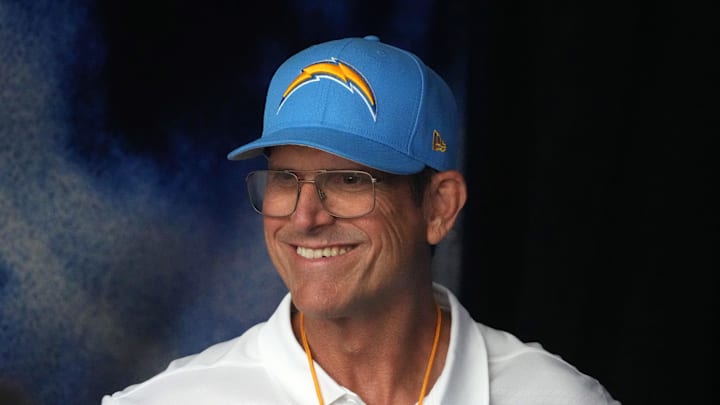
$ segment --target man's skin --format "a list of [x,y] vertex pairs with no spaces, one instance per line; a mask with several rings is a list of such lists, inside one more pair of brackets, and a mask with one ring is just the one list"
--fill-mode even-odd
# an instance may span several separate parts
[[[323,151],[301,146],[277,146],[269,154],[269,169],[301,171],[340,169],[363,170],[380,179],[376,186],[376,204],[373,212],[358,218],[344,219],[332,217],[323,207],[313,184],[303,182],[296,211],[286,218],[264,217],[265,238],[270,258],[292,295],[295,309],[304,313],[306,334],[314,360],[340,384],[360,395],[369,404],[413,404],[417,402],[431,351],[437,318],[432,289],[430,245],[436,245],[448,234],[466,200],[466,185],[463,177],[457,170],[435,173],[419,204],[413,195],[408,176],[390,175]],[[443,368],[449,341],[451,321],[448,311],[443,313],[440,341],[426,392],[430,390]],[[298,253],[298,246],[313,249],[338,246],[340,253],[331,257],[307,258]],[[293,328],[300,342],[300,318],[296,312],[293,317]]]

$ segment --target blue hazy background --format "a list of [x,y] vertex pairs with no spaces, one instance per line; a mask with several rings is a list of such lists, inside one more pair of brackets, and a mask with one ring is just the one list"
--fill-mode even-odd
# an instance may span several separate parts
[[[272,312],[285,290],[265,254],[260,221],[246,203],[243,176],[259,162],[229,162],[224,157],[231,149],[259,135],[265,88],[277,64],[311,43],[347,36],[379,35],[384,41],[413,50],[421,57],[431,59],[432,37],[439,28],[447,38],[462,27],[444,24],[463,10],[429,1],[402,1],[369,3],[289,1],[255,5],[252,11],[240,2],[104,2],[73,0],[40,0],[29,2],[0,0],[0,404],[96,404],[101,396],[147,378],[166,367],[168,361],[237,335]],[[456,39],[457,50],[441,49],[443,57],[434,67],[450,79],[460,98],[462,40]],[[458,281],[459,233],[455,233],[444,249],[449,249],[441,280],[456,290]]]

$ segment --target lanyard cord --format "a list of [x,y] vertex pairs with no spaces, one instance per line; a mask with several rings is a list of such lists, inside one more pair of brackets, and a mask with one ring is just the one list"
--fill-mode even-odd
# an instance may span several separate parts
[[[439,342],[442,320],[442,312],[439,305],[435,302],[437,316],[435,332],[433,344],[429,360],[426,369],[417,405],[422,405],[425,394],[431,373]],[[304,315],[301,311],[300,316],[300,329],[302,342],[307,358],[316,393],[319,405],[324,405],[324,401],[315,369],[313,360],[307,339],[304,326]]]
[[435,302],[437,317],[436,323],[435,334],[433,344],[430,357],[427,366],[425,375],[420,393],[417,405],[422,405],[425,394],[431,373],[439,342],[440,338],[441,327],[442,321],[442,312],[439,305]]
[[309,348],[304,326],[304,313],[300,311],[300,329],[302,342],[307,358],[315,389],[318,400],[319,405],[324,405],[324,401],[323,398],[317,377],[310,349]]

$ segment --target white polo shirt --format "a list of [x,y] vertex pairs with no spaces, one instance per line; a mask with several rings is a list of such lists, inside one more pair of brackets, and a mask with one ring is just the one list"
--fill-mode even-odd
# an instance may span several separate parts
[[[294,336],[291,327],[291,298],[288,293],[268,321],[256,325],[237,338],[211,346],[201,353],[174,360],[164,371],[144,382],[132,386],[102,399],[102,405],[256,405],[317,405],[317,399],[305,352]],[[450,342],[443,371],[423,402],[427,405],[593,405],[618,404],[598,381],[582,373],[559,357],[549,353],[536,344],[525,344],[507,332],[496,330],[475,322],[453,294],[443,286],[434,284],[436,298],[442,307],[451,311],[452,321]],[[356,394],[338,384],[316,363],[316,371],[326,405],[365,404]]]

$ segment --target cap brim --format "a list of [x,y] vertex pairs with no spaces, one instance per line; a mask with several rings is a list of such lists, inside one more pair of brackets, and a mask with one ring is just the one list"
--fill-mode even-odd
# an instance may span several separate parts
[[256,140],[233,150],[226,156],[230,160],[244,160],[262,155],[265,148],[283,145],[297,145],[315,148],[384,172],[403,175],[417,173],[423,170],[425,164],[421,161],[411,158],[404,153],[377,142],[346,132],[325,128],[288,128],[264,135]]

